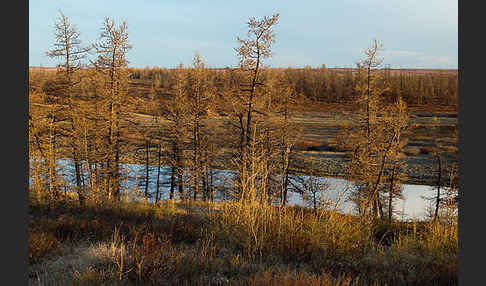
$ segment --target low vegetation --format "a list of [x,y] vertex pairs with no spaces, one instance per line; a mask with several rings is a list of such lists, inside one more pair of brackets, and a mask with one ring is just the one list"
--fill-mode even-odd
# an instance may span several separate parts
[[143,202],[122,202],[99,205],[88,200],[81,208],[77,199],[68,198],[50,204],[34,199],[30,200],[29,252],[31,285],[278,285],[404,285],[457,285],[457,224],[438,221],[416,222],[366,222],[355,216],[341,214],[332,210],[312,210],[296,207],[279,208],[254,204],[183,202],[165,201],[156,205]]

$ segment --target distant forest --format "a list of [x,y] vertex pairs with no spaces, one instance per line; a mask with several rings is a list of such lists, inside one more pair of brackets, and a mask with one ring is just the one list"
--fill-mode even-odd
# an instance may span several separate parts
[[[458,98],[458,83],[457,70],[420,70],[383,68],[381,71],[384,77],[383,83],[389,87],[384,93],[383,98],[392,103],[400,96],[409,105],[443,105],[457,108]],[[288,80],[295,88],[296,93],[312,101],[328,103],[351,103],[356,97],[356,87],[359,77],[359,69],[343,68],[326,68],[324,64],[321,68],[306,67],[302,68],[267,68],[262,70],[261,79],[265,84],[273,84],[282,72]],[[129,68],[132,80],[153,81],[156,87],[172,90],[176,82],[176,74],[172,68]],[[235,75],[236,71],[230,68],[218,69],[212,69],[208,68],[209,82],[213,86],[221,89],[238,83],[238,77]]]
[[[384,77],[384,82],[388,87],[382,98],[389,102],[393,102],[400,96],[410,106],[428,106],[433,107],[442,106],[457,111],[458,101],[458,79],[457,70],[428,70],[406,69],[391,69],[385,68],[381,70]],[[283,74],[288,82],[295,87],[295,92],[305,99],[321,103],[352,103],[356,96],[356,87],[359,77],[359,70],[350,68],[326,68],[324,64],[321,68],[306,67],[302,68],[267,68],[262,70],[260,75],[262,82],[266,85],[275,84],[278,78]],[[146,86],[161,90],[169,94],[174,92],[177,79],[177,69],[152,67],[148,68],[128,68],[131,88],[135,89]],[[240,79],[237,74],[238,69],[229,68],[207,68],[207,84],[221,93],[225,88],[241,84]],[[55,73],[49,73],[50,68],[31,68],[30,87],[38,91],[50,91],[50,87],[55,85]]]

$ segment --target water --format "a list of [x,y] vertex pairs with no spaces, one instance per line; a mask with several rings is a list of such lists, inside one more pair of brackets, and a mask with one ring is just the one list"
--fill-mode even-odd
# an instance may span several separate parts
[[[329,207],[337,209],[345,213],[353,213],[352,203],[346,200],[353,186],[350,182],[340,178],[324,177],[315,177],[291,175],[289,188],[290,190],[303,189],[308,185],[310,180],[313,180],[313,185],[319,187],[325,187],[325,190],[319,199]],[[394,203],[394,209],[401,213],[396,218],[405,219],[422,219],[426,217],[427,209],[429,202],[422,197],[433,197],[436,191],[433,187],[425,185],[417,185],[403,184],[403,199],[396,199]],[[143,193],[145,186],[145,166],[134,164],[121,164],[122,186],[122,192],[131,191],[138,188],[139,192]],[[230,199],[227,192],[222,191],[231,187],[231,182],[235,175],[235,171],[213,169],[213,182],[216,187],[215,199],[220,201]],[[69,159],[61,159],[58,161],[59,167],[58,173],[61,174],[61,181],[67,190],[74,184],[73,168],[73,162]],[[169,198],[168,190],[170,186],[170,167],[165,166],[161,167],[160,186],[160,199],[164,200]],[[295,205],[313,207],[312,201],[306,200],[300,193],[293,191],[288,191],[288,205]],[[149,201],[155,200],[157,170],[157,166],[150,166],[149,193],[153,194]],[[175,195],[178,200],[178,194],[176,190]]]
[[[403,199],[395,199],[393,205],[394,210],[398,211],[400,214],[394,216],[403,219],[424,219],[427,215],[427,208],[430,202],[422,197],[433,197],[436,191],[433,187],[426,185],[421,185],[403,184],[402,189]],[[347,213],[353,213],[353,204],[346,200],[353,188],[353,184],[350,182],[344,179],[328,177],[316,177],[317,185],[325,183],[329,186],[328,187],[324,195],[324,200],[330,200],[331,207],[338,206],[341,211]],[[289,192],[289,205],[305,205],[305,202],[300,194],[293,192]],[[308,180],[308,176],[298,176],[300,177]],[[307,204],[307,206],[312,207],[312,202]]]

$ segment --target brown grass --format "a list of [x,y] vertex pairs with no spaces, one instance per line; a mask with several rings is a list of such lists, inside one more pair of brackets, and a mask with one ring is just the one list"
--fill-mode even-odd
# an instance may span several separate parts
[[164,202],[156,206],[144,203],[107,203],[101,206],[88,203],[82,207],[74,200],[49,205],[33,201],[30,208],[31,216],[29,246],[31,285],[62,285],[291,285],[455,285],[457,281],[457,226],[440,223],[371,223],[350,215],[343,215],[331,210],[312,211],[304,208],[288,207],[279,212],[278,208],[253,204],[217,204]]

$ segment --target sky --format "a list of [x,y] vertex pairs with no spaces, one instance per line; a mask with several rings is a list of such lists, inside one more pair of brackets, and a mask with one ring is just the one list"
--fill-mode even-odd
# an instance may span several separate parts
[[279,23],[275,27],[275,43],[272,47],[273,56],[263,62],[268,67],[318,67],[324,64],[328,67],[354,67],[356,62],[363,58],[363,51],[371,45],[373,37],[380,41],[384,48],[380,55],[390,68],[413,68],[458,69],[458,0],[312,0],[291,1],[281,0],[247,0],[243,1],[221,0],[144,0],[140,1],[86,0],[82,1],[66,0],[29,0],[29,65],[49,67],[58,64],[59,60],[47,58],[46,52],[55,46],[54,25],[61,9],[80,32],[83,45],[89,45],[98,40],[105,17],[109,17],[119,23],[125,20],[128,26],[129,41],[133,48],[126,54],[130,67],[175,67],[179,64],[190,65],[195,52],[199,52],[208,67],[237,67],[238,61],[234,48],[238,45],[236,37],[247,38],[247,22],[250,17],[270,16],[275,13],[280,13]]

